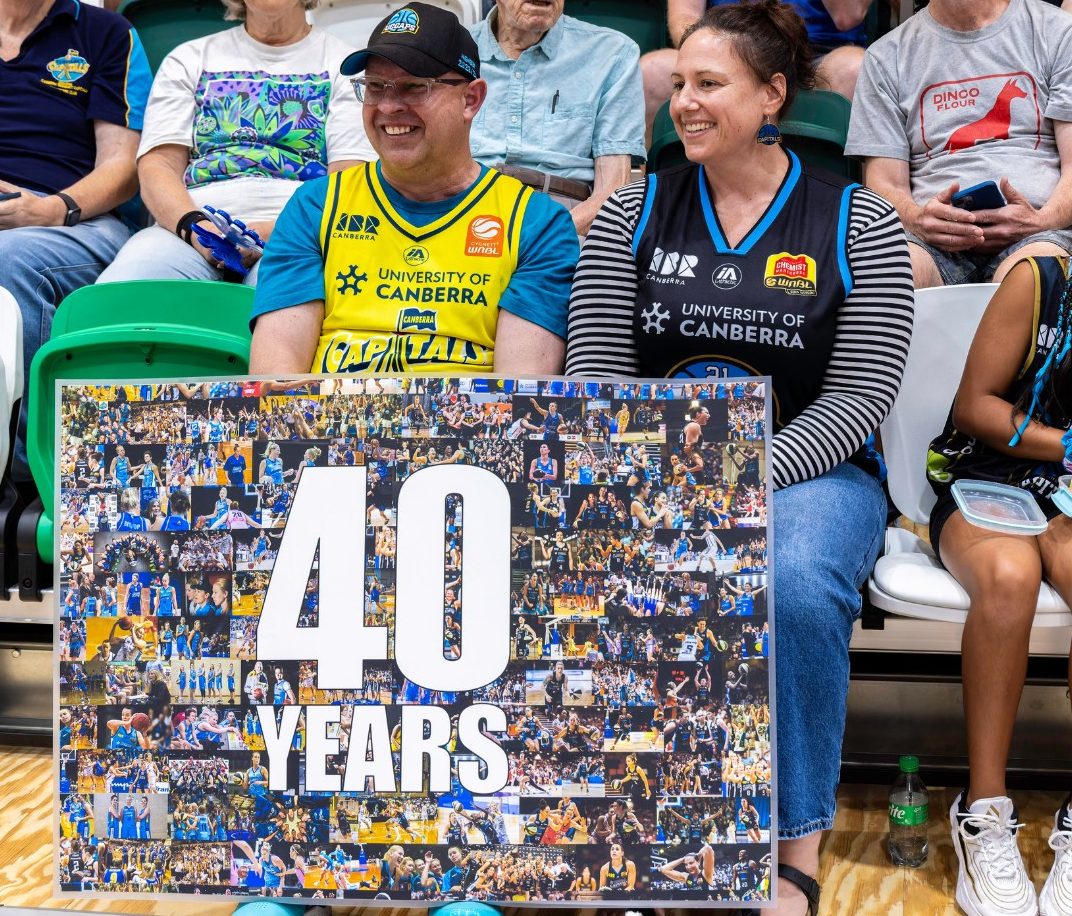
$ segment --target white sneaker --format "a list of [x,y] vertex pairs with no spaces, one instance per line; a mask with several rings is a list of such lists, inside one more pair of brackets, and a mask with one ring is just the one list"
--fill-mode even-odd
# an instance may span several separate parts
[[962,806],[963,793],[954,800],[950,813],[953,843],[959,860],[959,871],[956,892],[956,901],[968,916],[1033,916],[1038,913],[1038,904],[1035,890],[1028,876],[1016,842],[1016,833],[1023,825],[1016,822],[1016,814],[1011,798],[1001,797],[980,799],[968,808]]
[[1040,895],[1040,911],[1043,916],[1072,916],[1072,809],[1072,797],[1056,812],[1054,828],[1049,839],[1049,844],[1055,853],[1055,861]]

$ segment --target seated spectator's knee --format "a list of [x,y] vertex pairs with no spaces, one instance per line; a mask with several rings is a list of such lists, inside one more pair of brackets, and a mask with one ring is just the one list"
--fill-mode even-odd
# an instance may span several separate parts
[[1005,258],[999,265],[993,277],[993,282],[1000,283],[1013,267],[1021,260],[1032,257],[1065,257],[1071,254],[1056,243],[1040,241],[1026,245]]
[[1030,629],[1036,610],[1041,580],[1041,571],[1038,565],[1024,563],[1019,556],[1004,556],[1000,554],[989,558],[982,568],[974,571],[970,616],[978,623],[984,623],[989,631],[1012,634]]
[[838,93],[851,101],[853,96],[860,69],[864,58],[865,49],[855,45],[846,45],[834,49],[823,58],[816,71],[816,78],[819,86]]
[[918,289],[943,286],[944,283],[933,258],[926,249],[917,244],[910,242],[908,246],[912,265],[914,287]]
[[640,67],[643,80],[646,110],[649,114],[649,125],[655,114],[672,93],[671,76],[678,52],[671,48],[648,52],[640,57]]

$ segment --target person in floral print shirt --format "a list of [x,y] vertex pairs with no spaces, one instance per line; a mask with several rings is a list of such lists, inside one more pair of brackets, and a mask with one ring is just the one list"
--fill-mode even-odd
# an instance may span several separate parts
[[191,229],[193,224],[215,231],[198,211],[207,204],[238,218],[267,242],[279,212],[300,183],[375,158],[362,126],[360,107],[338,66],[352,48],[306,22],[306,14],[319,0],[225,0],[229,18],[244,20],[241,26],[180,45],[163,60],[154,82],[137,159],[142,198],[156,224],[133,235],[98,282],[160,278],[229,279],[255,284],[260,250],[250,250],[244,256],[245,278],[225,269]]

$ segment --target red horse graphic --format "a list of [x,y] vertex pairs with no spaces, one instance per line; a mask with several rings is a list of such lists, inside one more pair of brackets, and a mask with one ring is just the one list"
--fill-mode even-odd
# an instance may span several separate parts
[[1013,100],[1027,97],[1027,93],[1020,86],[1016,79],[1010,79],[1003,86],[993,106],[984,116],[953,131],[943,151],[955,152],[978,144],[1001,139],[1008,139],[1011,120],[1011,107]]

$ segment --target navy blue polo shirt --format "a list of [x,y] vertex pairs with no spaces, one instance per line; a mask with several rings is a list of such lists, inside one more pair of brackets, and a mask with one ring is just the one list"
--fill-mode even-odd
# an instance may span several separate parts
[[152,76],[144,50],[134,29],[120,15],[73,0],[56,0],[46,17],[23,43],[17,58],[0,62],[0,179],[47,194],[70,186],[93,170],[97,156],[93,122],[98,120],[141,131]]

